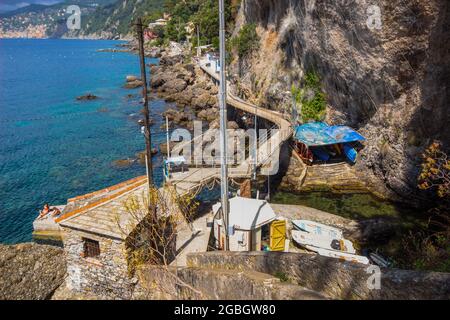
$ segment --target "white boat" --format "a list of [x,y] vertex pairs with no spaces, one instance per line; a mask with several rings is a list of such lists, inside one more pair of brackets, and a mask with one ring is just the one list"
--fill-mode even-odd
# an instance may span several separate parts
[[340,239],[334,239],[316,234],[298,230],[292,230],[291,232],[293,240],[300,245],[305,247],[307,245],[319,248],[323,248],[329,250],[334,250],[348,253],[352,254],[356,252],[351,241],[342,238]]
[[315,247],[307,245],[306,248],[317,253],[322,256],[325,256],[342,260],[364,264],[369,264],[369,260],[367,257],[349,253],[332,250],[329,250],[322,248]]
[[343,239],[342,231],[336,228],[327,225],[312,221],[308,220],[292,220],[292,224],[298,229],[309,233],[334,239],[339,239],[337,240]]

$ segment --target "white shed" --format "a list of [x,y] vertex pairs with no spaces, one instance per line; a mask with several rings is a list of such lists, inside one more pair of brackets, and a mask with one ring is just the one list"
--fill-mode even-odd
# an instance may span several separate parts
[[[267,201],[249,198],[239,197],[235,197],[229,200],[230,206],[229,211],[229,224],[230,228],[229,243],[230,251],[257,251],[261,250],[261,245],[262,229],[270,224],[277,216]],[[225,238],[225,232],[221,207],[220,202],[213,205],[214,221],[214,235],[216,247],[220,249],[224,248]],[[266,234],[270,231],[266,227]]]

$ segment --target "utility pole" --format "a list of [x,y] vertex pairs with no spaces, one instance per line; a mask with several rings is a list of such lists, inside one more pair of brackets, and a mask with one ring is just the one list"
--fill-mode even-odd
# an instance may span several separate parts
[[254,126],[254,131],[255,129],[254,136],[254,165],[253,180],[257,181],[256,180],[257,173],[258,155],[258,137],[257,132],[258,128],[257,123],[257,108],[255,104]]
[[224,4],[224,0],[219,0],[219,27],[220,49],[220,77],[219,96],[220,118],[220,127],[221,171],[221,203],[225,229],[225,244],[224,248],[227,252],[229,249],[229,211],[228,188],[227,148],[227,124],[226,85],[225,62],[225,25]]
[[170,152],[169,135],[169,127],[168,116],[166,116],[166,137],[167,151],[167,155],[168,159],[171,157]]
[[199,27],[197,24],[197,56],[199,59],[201,55],[200,42]]
[[141,17],[137,19],[136,29],[138,38],[139,46],[140,67],[141,73],[141,79],[143,83],[142,88],[142,93],[144,101],[142,112],[144,116],[144,134],[146,146],[146,162],[148,183],[150,192],[153,182],[153,169],[152,165],[151,142],[151,137],[149,125],[149,112],[147,90],[147,83],[145,63],[144,52],[144,40],[143,35],[142,22]]

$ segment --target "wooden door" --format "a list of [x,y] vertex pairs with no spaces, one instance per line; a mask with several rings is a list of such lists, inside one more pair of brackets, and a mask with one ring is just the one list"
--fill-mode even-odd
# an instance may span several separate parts
[[286,221],[284,220],[276,220],[271,223],[270,230],[270,250],[273,251],[284,251],[285,246],[286,232]]

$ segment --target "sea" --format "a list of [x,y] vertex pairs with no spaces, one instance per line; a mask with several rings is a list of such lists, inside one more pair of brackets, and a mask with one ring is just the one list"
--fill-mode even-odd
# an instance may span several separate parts
[[[146,173],[145,167],[137,162],[124,166],[116,166],[115,161],[122,159],[134,159],[136,153],[145,149],[144,139],[137,121],[140,117],[141,103],[141,89],[123,89],[126,75],[140,75],[138,56],[125,52],[100,52],[99,49],[115,48],[121,41],[42,39],[0,39],[0,243],[11,244],[32,240],[32,223],[45,202],[54,205],[65,204],[68,198],[88,193]],[[155,122],[152,127],[154,147],[165,140],[161,114],[168,106],[163,100],[153,99],[150,103],[150,113]],[[154,179],[158,184],[162,181],[162,156],[157,154],[154,159]],[[78,101],[77,97],[89,93],[98,96],[98,100]],[[157,59],[148,59],[147,63],[157,63]]]

